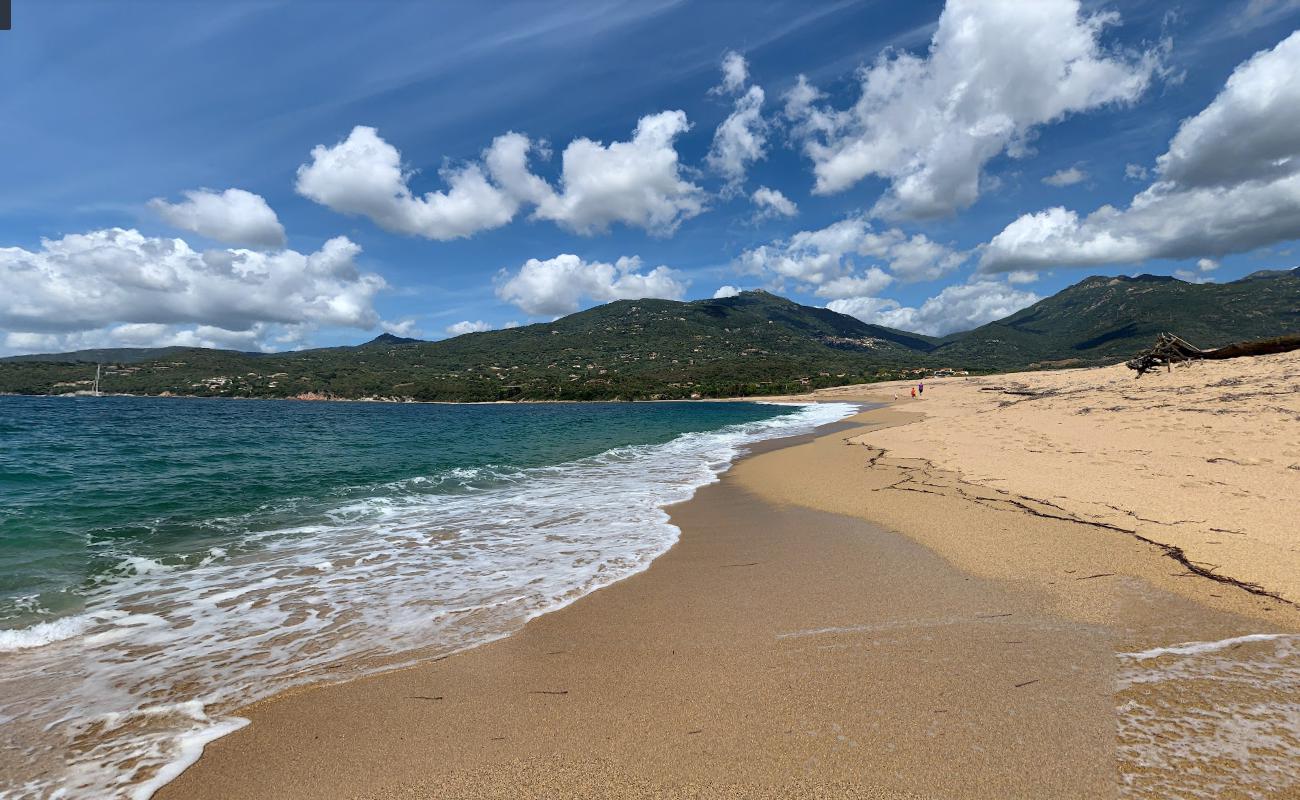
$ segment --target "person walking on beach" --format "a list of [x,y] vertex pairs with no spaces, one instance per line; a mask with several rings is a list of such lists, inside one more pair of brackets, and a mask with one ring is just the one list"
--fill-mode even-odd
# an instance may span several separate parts
[[918,394],[923,396],[924,386],[924,382],[920,381],[918,384]]
[[915,387],[914,386],[911,390],[911,396],[914,400],[917,396],[917,391]]

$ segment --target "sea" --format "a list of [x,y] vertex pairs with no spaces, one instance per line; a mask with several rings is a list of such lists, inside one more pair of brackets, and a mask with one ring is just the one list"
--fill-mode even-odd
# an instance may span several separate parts
[[855,412],[851,404],[792,405],[740,402],[472,405],[349,403],[107,396],[103,397],[0,397],[0,798],[147,798],[196,759],[206,743],[244,726],[238,708],[297,685],[345,680],[465,649],[510,634],[531,619],[647,567],[679,537],[664,507],[688,499],[758,441],[805,433]]

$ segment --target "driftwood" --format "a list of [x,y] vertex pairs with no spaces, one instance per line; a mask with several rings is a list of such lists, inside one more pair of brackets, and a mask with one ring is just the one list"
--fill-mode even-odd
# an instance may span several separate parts
[[1195,360],[1217,360],[1282,353],[1300,349],[1300,334],[1230,344],[1219,348],[1203,350],[1170,333],[1160,333],[1153,347],[1138,354],[1125,365],[1137,372],[1137,377],[1141,377],[1145,372],[1164,366],[1171,370],[1175,362],[1185,363]]

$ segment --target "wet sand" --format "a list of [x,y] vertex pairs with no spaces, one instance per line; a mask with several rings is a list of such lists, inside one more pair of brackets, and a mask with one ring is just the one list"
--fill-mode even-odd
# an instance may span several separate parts
[[[284,695],[246,710],[253,724],[210,745],[200,761],[157,795],[164,798],[427,797],[660,797],[1085,798],[1161,796],[1187,771],[1188,763],[1151,757],[1151,739],[1167,741],[1164,725],[1186,705],[1295,702],[1265,680],[1229,696],[1198,697],[1185,686],[1144,678],[1182,655],[1126,660],[1116,656],[1175,643],[1300,630],[1300,616],[1292,604],[1190,573],[1165,550],[1123,531],[1026,511],[1018,501],[918,459],[893,459],[863,442],[917,416],[884,408],[822,433],[743,460],[718,483],[672,511],[683,538],[648,570],[535,620],[507,639],[415,668]],[[1286,661],[1283,640],[1239,644],[1232,657]],[[1283,719],[1270,742],[1284,773],[1300,750]],[[1247,769],[1227,757],[1205,767],[1205,779]],[[1286,783],[1286,775],[1262,778],[1263,796]]]

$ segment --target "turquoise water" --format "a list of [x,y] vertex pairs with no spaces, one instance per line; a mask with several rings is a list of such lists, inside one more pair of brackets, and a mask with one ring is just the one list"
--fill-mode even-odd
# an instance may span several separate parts
[[365,674],[507,636],[527,620],[646,567],[678,537],[664,509],[712,481],[752,442],[809,431],[854,410],[843,403],[801,407],[751,403],[576,404],[455,406],[192,399],[0,397],[0,797],[147,797],[200,754],[203,744],[242,726],[236,708],[292,686]]
[[168,565],[195,564],[214,548],[239,548],[249,533],[316,520],[346,500],[425,493],[451,493],[489,486],[504,473],[573,461],[620,446],[661,444],[683,433],[703,431],[789,414],[789,407],[743,403],[488,405],[473,406],[263,402],[210,399],[0,397],[0,628],[21,627],[81,608],[83,592],[121,572],[133,556]]

